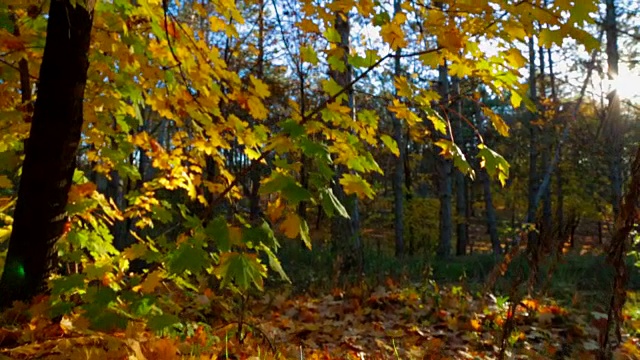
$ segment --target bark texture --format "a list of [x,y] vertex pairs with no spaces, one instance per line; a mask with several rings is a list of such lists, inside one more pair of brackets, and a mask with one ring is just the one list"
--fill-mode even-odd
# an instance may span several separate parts
[[30,136],[26,145],[25,156],[14,217],[14,225],[9,244],[5,267],[0,283],[0,306],[10,305],[14,300],[27,300],[45,289],[47,279],[54,268],[56,256],[55,243],[62,236],[66,219],[65,208],[75,166],[75,161],[83,120],[83,101],[89,63],[88,54],[93,15],[93,4],[72,6],[69,0],[53,0],[50,6],[46,43],[40,72],[37,97]]

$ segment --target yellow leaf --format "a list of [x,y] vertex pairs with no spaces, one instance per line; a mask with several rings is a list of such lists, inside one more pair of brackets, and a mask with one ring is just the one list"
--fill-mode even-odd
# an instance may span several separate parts
[[250,75],[250,81],[252,82],[254,89],[254,93],[259,97],[263,99],[271,95],[270,94],[270,93],[268,85],[266,84],[261,80],[252,75]]
[[147,275],[141,284],[133,288],[134,291],[139,291],[145,294],[150,294],[160,285],[161,281],[165,278],[164,274],[165,274],[163,270],[155,270]]
[[423,54],[419,56],[419,58],[423,64],[432,68],[435,68],[443,64],[443,57],[440,53],[436,52],[428,52],[430,53]]
[[280,226],[280,228],[288,238],[295,238],[299,235],[301,222],[299,216],[294,213],[288,213],[285,219]]
[[264,120],[268,117],[268,112],[260,99],[254,96],[250,96],[247,100],[247,104],[250,113],[252,117],[258,120]]
[[449,68],[449,74],[456,77],[461,78],[472,74],[472,68],[468,66],[465,62],[461,61],[456,61],[451,64]]
[[506,33],[507,34],[514,39],[520,40],[524,41],[527,35],[525,30],[520,23],[507,23],[504,25],[504,29]]
[[485,107],[484,106],[483,111],[484,115],[488,117],[494,127],[498,132],[502,136],[509,136],[509,127],[503,119],[489,108]]
[[407,43],[404,37],[404,33],[399,24],[395,20],[382,26],[380,34],[384,41],[389,45],[392,50],[396,50],[407,46]]
[[522,97],[517,92],[513,91],[512,90],[510,101],[513,107],[517,109],[518,108],[519,108],[522,102]]
[[388,135],[385,134],[380,137],[382,141],[385,145],[395,156],[399,156],[400,154],[398,146],[396,141]]
[[213,16],[209,18],[210,29],[212,32],[216,32],[224,30],[226,26],[226,24],[223,19],[221,19],[215,16]]
[[520,68],[524,66],[527,62],[527,59],[521,54],[520,50],[519,50],[515,48],[512,48],[504,52],[504,57],[507,62],[511,65],[516,68]]
[[356,194],[360,198],[368,197],[368,198],[372,199],[375,193],[368,182],[358,175],[354,174],[344,174],[339,181],[347,195],[352,194]]
[[457,28],[453,27],[448,27],[442,35],[438,37],[438,43],[442,46],[453,52],[457,53],[459,49],[464,48],[464,37]]
[[539,41],[540,45],[546,48],[550,48],[553,45],[562,46],[565,38],[565,35],[562,30],[550,30],[545,28],[540,32],[539,37]]
[[356,6],[358,10],[359,13],[364,17],[368,17],[374,14],[375,13],[374,8],[374,2],[371,0],[359,0],[361,1],[357,1]]
[[407,80],[406,77],[402,76],[397,76],[395,79],[395,85],[397,93],[396,93],[398,96],[410,98],[413,94],[413,92],[410,85]]
[[320,30],[317,24],[312,21],[312,20],[306,18],[295,24],[297,25],[299,29],[306,33],[320,33]]

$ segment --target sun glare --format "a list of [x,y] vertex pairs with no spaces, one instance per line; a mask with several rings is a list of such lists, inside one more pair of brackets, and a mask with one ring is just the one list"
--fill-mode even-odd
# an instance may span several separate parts
[[609,82],[610,88],[616,90],[621,99],[637,102],[640,102],[640,69],[630,70],[625,67],[621,67],[618,76],[613,80]]

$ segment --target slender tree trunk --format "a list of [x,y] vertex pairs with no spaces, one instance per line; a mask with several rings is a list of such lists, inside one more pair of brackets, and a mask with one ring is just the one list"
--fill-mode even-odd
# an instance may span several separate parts
[[[452,221],[452,175],[453,169],[451,160],[446,159],[442,156],[438,156],[437,160],[439,200],[440,200],[439,217],[439,245],[437,253],[440,257],[446,258],[450,256],[451,252],[452,232],[453,228]],[[441,97],[441,105],[444,109],[448,103],[449,99],[449,82],[447,64],[439,66],[439,90]]]
[[[529,144],[529,172],[528,195],[528,206],[526,220],[527,223],[535,223],[536,219],[537,207],[536,195],[538,192],[539,183],[538,174],[538,145],[539,137],[537,125],[533,124],[533,121],[536,120],[536,113],[530,113],[529,116],[530,123],[528,124],[530,133]],[[537,104],[536,64],[535,66],[536,51],[532,35],[529,39],[529,85],[530,97],[533,102]],[[537,263],[538,235],[535,231],[529,231],[528,238],[527,247],[535,262]]]
[[[482,185],[483,197],[485,205],[485,215],[487,228],[490,238],[493,255],[500,255],[502,252],[498,231],[497,214],[493,203],[491,185],[491,180],[485,169],[481,169],[479,174]],[[476,116],[475,117],[477,122],[481,121],[482,117],[482,113],[480,105],[476,104],[475,109]],[[515,219],[515,201],[512,210],[512,228],[514,227]]]
[[93,2],[89,2],[86,8],[78,4],[72,5],[69,0],[51,2],[48,20],[46,43],[39,78],[38,92],[30,136],[26,149],[14,218],[13,231],[10,239],[5,268],[0,281],[0,306],[5,306],[16,300],[27,300],[45,289],[47,280],[54,268],[56,256],[55,243],[63,234],[66,219],[65,210],[75,165],[76,152],[79,144],[83,118],[82,107],[89,63],[88,54],[93,16]]
[[[614,219],[616,219],[620,211],[620,205],[622,198],[622,159],[623,143],[622,139],[623,135],[620,111],[620,99],[615,88],[607,95],[609,103],[605,120],[605,135],[607,143],[607,152],[611,193],[610,199],[613,211]],[[616,9],[615,0],[606,0],[606,16],[605,21],[606,45],[608,72],[608,77],[612,80],[616,78],[618,74],[618,70],[619,56],[617,42],[617,30]]]
[[[334,186],[333,190],[338,198],[345,206],[351,218],[347,219],[337,216],[333,217],[331,227],[331,231],[334,248],[343,259],[341,266],[344,270],[351,269],[355,269],[359,273],[363,271],[364,265],[364,257],[363,248],[359,234],[359,217],[358,200],[355,195],[347,196],[338,182],[339,179],[345,170],[341,167],[337,167],[334,182]],[[340,46],[343,50],[344,57],[343,60],[346,65],[346,70],[342,72],[336,71],[331,71],[331,76],[338,84],[344,88],[350,84],[352,75],[352,70],[347,60],[350,48],[350,26],[348,14],[338,11],[335,15],[335,28],[341,36],[341,42]],[[347,89],[348,105],[351,110],[353,116],[355,119],[355,109],[353,89]]]
[[493,253],[495,255],[499,255],[502,249],[500,244],[498,231],[496,210],[493,204],[491,188],[490,178],[486,171],[482,170],[480,175],[483,187],[487,226]]
[[[25,113],[25,120],[29,122],[33,110],[33,106],[31,102],[32,98],[32,92],[28,62],[26,58],[21,58],[18,63],[18,67],[20,78],[21,102],[24,108],[22,109]],[[12,6],[9,6],[10,18],[14,27],[13,35],[17,37],[21,36],[17,17],[13,10]]]
[[[253,164],[249,174],[250,181],[249,198],[249,216],[250,220],[254,221],[258,219],[260,215],[260,198],[259,193],[262,168],[261,164]],[[262,80],[264,77],[264,58],[265,54],[264,37],[265,30],[264,19],[264,8],[265,10],[264,0],[259,0],[258,27],[258,48],[257,71],[258,79]],[[302,210],[306,210],[305,205],[301,203],[300,206]]]
[[[412,183],[411,168],[409,160],[409,156],[410,150],[409,143],[410,139],[407,131],[406,140],[404,144],[403,143],[404,151],[402,154],[403,158],[402,158],[404,174],[405,201],[409,205],[413,197],[412,188],[413,190]],[[413,255],[415,250],[414,242],[415,243],[413,230],[411,226],[409,226],[408,232],[406,240],[407,244],[407,251],[409,255]]]
[[[400,151],[398,161],[395,162],[393,178],[394,208],[395,247],[395,253],[396,257],[403,257],[405,249],[404,238],[404,193],[403,189],[404,165],[404,154],[405,148],[403,144],[403,129],[401,120],[392,115],[393,131],[393,135]],[[395,76],[401,76],[401,50],[397,49],[394,60],[394,72]],[[397,14],[401,12],[400,4],[400,0],[394,0],[394,12]]]
[[[468,233],[468,218],[467,187],[466,176],[460,170],[456,169],[454,171],[455,196],[456,204],[456,255],[461,256],[466,254],[466,249],[469,242]],[[451,116],[454,120],[454,130],[455,142],[460,148],[464,147],[465,140],[463,135],[462,112],[462,102],[460,98],[460,79],[455,76],[452,80],[452,89],[455,102],[451,106],[455,108],[455,113]]]
[[[543,190],[542,199],[542,212],[541,227],[542,241],[546,243],[550,240],[551,233],[553,225],[551,195],[550,186],[546,186]],[[545,123],[544,130],[541,141],[542,145],[542,150],[541,169],[547,169],[551,164],[552,142],[551,136],[553,128],[548,123],[551,119],[544,119]],[[539,63],[540,70],[539,74],[540,92],[539,97],[545,100],[547,91],[546,87],[545,70],[545,50],[541,46],[539,49]],[[544,110],[543,105],[541,101],[540,107]]]
[[[558,157],[555,171],[556,179],[556,187],[555,191],[556,199],[556,210],[555,219],[556,227],[558,230],[559,238],[564,238],[564,235],[561,230],[563,228],[564,216],[564,204],[563,181],[561,165],[562,159],[562,147],[560,142],[557,149]],[[551,97],[554,108],[557,112],[559,104],[557,95],[556,80],[554,69],[554,64],[551,47],[547,51],[549,68]],[[568,124],[564,125],[568,127]]]

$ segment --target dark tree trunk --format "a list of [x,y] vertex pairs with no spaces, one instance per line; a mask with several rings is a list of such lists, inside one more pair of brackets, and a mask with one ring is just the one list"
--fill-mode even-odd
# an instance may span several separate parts
[[480,174],[484,193],[485,208],[486,214],[487,227],[492,247],[493,254],[497,255],[501,254],[502,249],[501,248],[498,231],[496,210],[493,204],[491,189],[491,185],[489,176],[484,169]]
[[[539,187],[538,168],[538,159],[539,155],[538,151],[539,131],[536,125],[532,123],[536,120],[536,114],[532,112],[529,116],[530,123],[528,124],[530,133],[529,156],[529,171],[528,194],[528,206],[526,220],[527,223],[535,223],[536,219],[538,204],[536,200],[536,196]],[[529,62],[529,95],[532,101],[537,104],[536,69],[535,61],[536,55],[536,51],[533,38],[529,38],[529,53],[530,57]],[[527,248],[531,256],[531,261],[537,265],[538,259],[538,234],[534,230],[527,233]]]
[[[259,193],[260,187],[260,181],[262,174],[262,167],[260,163],[251,163],[252,167],[249,174],[250,180],[249,213],[250,218],[253,222],[260,218],[261,209],[260,206],[260,197]],[[263,81],[264,75],[264,60],[265,56],[264,35],[265,31],[264,12],[265,7],[264,0],[259,0],[258,27],[258,50],[259,52],[257,62],[257,74],[259,79]],[[303,219],[307,219],[304,213],[305,208],[303,203],[301,201],[300,208],[300,214]]]
[[71,4],[69,0],[51,2],[47,30],[47,38],[39,77],[38,92],[30,136],[25,149],[25,156],[14,217],[13,231],[10,239],[5,268],[0,283],[0,306],[10,305],[14,300],[27,300],[45,289],[46,281],[53,270],[56,256],[55,243],[62,236],[66,219],[65,210],[75,165],[75,157],[79,142],[83,120],[82,107],[89,63],[88,54],[93,15],[93,1],[86,7]]
[[[466,249],[469,242],[468,229],[468,221],[469,214],[468,210],[467,189],[467,183],[465,175],[460,170],[456,169],[454,175],[456,210],[456,255],[461,256],[466,254]],[[460,79],[455,76],[452,80],[452,90],[455,101],[451,106],[455,108],[455,113],[450,116],[455,119],[454,124],[454,133],[456,144],[463,149],[466,140],[463,135],[462,101],[460,99]]]
[[[394,209],[395,248],[395,256],[399,258],[403,257],[405,252],[404,229],[404,193],[403,189],[404,163],[404,154],[405,148],[403,144],[403,128],[401,120],[392,115],[393,131],[393,136],[398,146],[399,152],[399,159],[395,163],[393,177]],[[397,77],[401,75],[401,49],[398,49],[395,54],[394,61],[394,73]],[[400,0],[394,0],[394,12],[397,14],[401,12],[400,4]]]
[[[452,219],[453,215],[452,206],[452,181],[453,165],[451,160],[447,159],[442,156],[438,156],[437,162],[438,182],[438,187],[440,204],[439,209],[439,245],[436,253],[441,257],[445,258],[450,256],[451,252],[451,243],[453,228],[453,224]],[[449,83],[447,65],[439,65],[439,92],[441,96],[441,105],[445,108],[449,100]]]
[[[538,191],[542,190],[542,210],[541,229],[542,241],[548,246],[551,239],[551,232],[553,227],[551,193],[551,187],[547,185],[542,189],[539,188]],[[548,126],[545,126],[542,136],[541,142],[543,147],[542,151],[541,168],[546,170],[551,166],[552,142],[551,138],[553,129]],[[540,92],[539,97],[544,100],[547,96],[547,91],[545,75],[545,49],[541,46],[539,49],[540,85]],[[544,112],[545,109],[542,100],[540,106]]]

